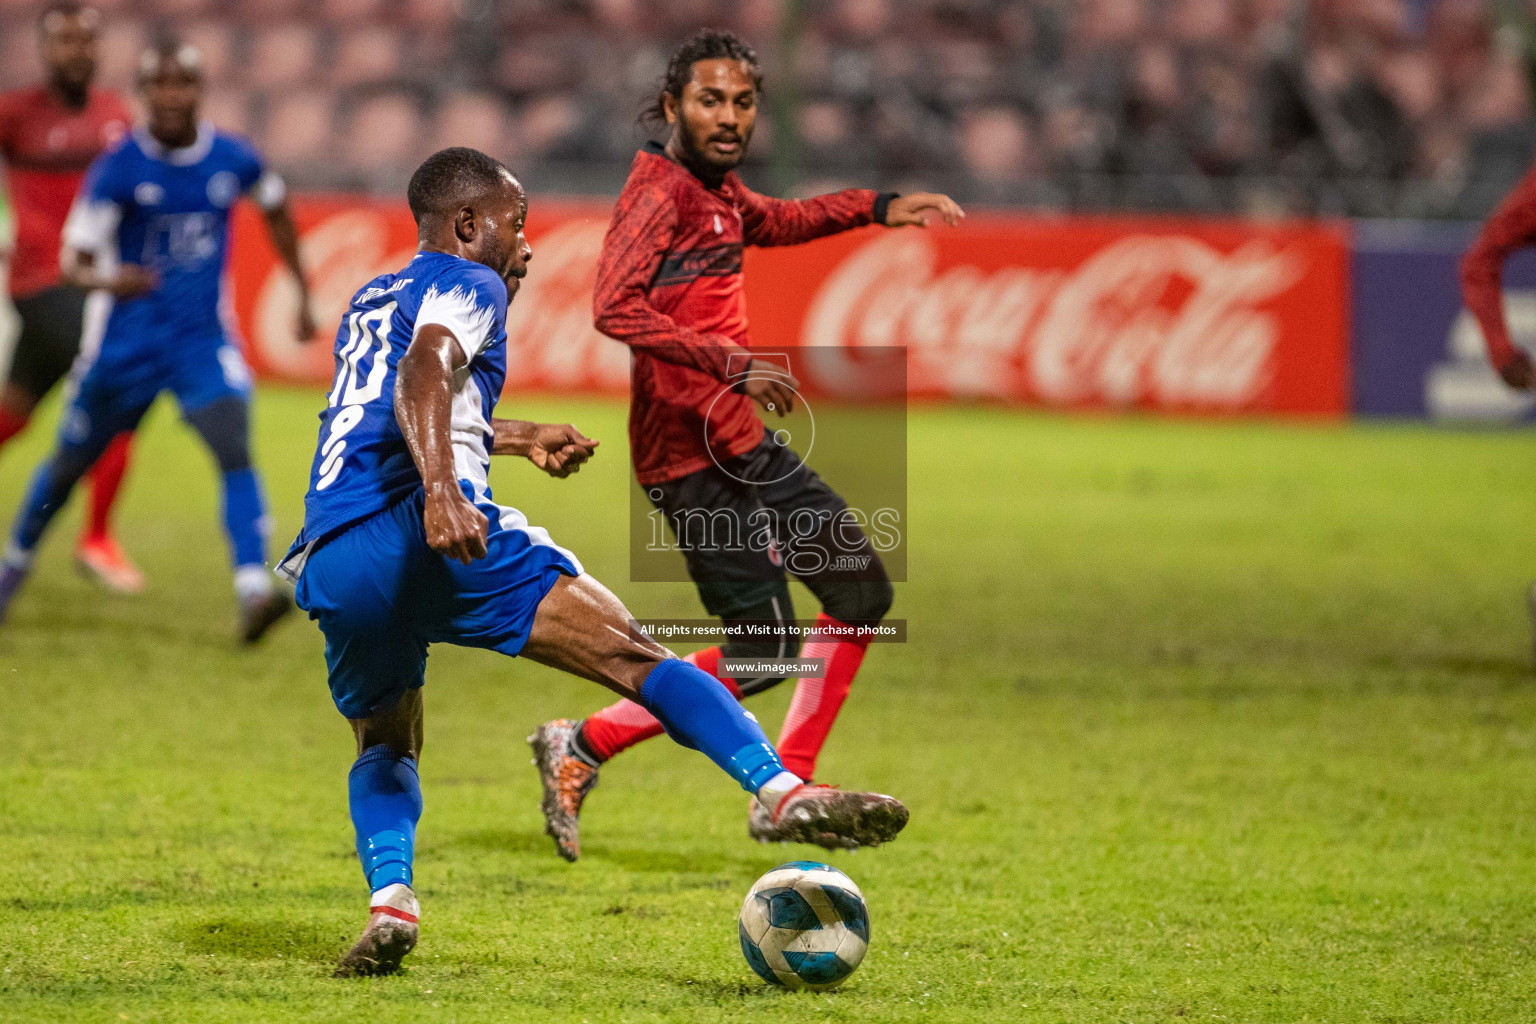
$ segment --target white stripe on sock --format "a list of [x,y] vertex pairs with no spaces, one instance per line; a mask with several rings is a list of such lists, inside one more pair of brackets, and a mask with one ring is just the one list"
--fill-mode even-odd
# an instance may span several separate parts
[[265,597],[272,591],[275,581],[262,564],[249,564],[236,567],[234,574],[234,587],[237,597],[243,602]]

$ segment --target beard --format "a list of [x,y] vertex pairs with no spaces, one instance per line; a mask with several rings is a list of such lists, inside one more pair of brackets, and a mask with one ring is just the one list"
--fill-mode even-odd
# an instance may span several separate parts
[[678,133],[682,154],[687,162],[700,171],[707,172],[713,176],[721,176],[737,167],[744,157],[750,138],[750,133],[735,133],[734,139],[738,144],[738,150],[733,154],[722,156],[711,153],[708,148],[708,143],[712,141],[715,133],[705,140],[703,147],[696,143],[692,132],[687,130],[685,125],[683,130]]
[[87,95],[94,76],[95,68],[94,64],[72,64],[53,69],[51,77],[54,87],[73,102],[83,101]]

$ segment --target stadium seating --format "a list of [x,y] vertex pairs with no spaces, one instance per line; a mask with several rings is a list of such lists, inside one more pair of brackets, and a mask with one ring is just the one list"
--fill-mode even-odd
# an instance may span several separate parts
[[[401,167],[448,140],[471,141],[511,157],[531,178],[604,191],[619,179],[635,144],[634,118],[654,87],[669,46],[702,23],[738,28],[758,44],[769,78],[769,116],[785,114],[774,95],[796,93],[794,165],[776,162],[766,185],[794,188],[850,183],[943,188],[965,201],[1069,209],[1248,210],[1441,217],[1478,217],[1508,188],[1536,151],[1536,123],[1517,46],[1501,43],[1482,0],[1315,0],[1302,23],[1278,0],[807,0],[793,45],[781,52],[780,3],[513,0],[493,5],[426,0],[107,0],[102,80],[121,89],[131,86],[135,56],[153,33],[176,29],[203,50],[214,92],[210,111],[266,141],[276,160],[298,185],[388,187]],[[0,88],[24,84],[38,74],[32,27],[38,0],[0,0]],[[344,136],[330,147],[325,136],[339,112]],[[754,146],[753,164],[768,164],[766,146]]]

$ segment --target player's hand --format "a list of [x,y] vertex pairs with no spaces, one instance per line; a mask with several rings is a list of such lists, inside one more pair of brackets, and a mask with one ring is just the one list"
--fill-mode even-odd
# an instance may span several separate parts
[[909,226],[928,227],[935,216],[951,227],[956,227],[965,215],[961,207],[946,195],[930,193],[916,193],[897,197],[887,206],[885,225],[890,227]]
[[1529,355],[1523,350],[1517,349],[1512,357],[1501,366],[1499,372],[1506,384],[1515,389],[1525,391],[1532,390],[1533,382],[1536,382],[1536,370]]
[[572,425],[540,424],[536,429],[531,447],[527,456],[533,464],[553,477],[564,478],[578,471],[581,465],[593,455],[599,442],[586,437]]
[[487,555],[488,518],[466,498],[455,483],[438,490],[429,490],[424,509],[424,525],[427,541],[432,550],[445,557],[454,559],[466,565]]
[[296,328],[297,338],[300,343],[308,343],[314,339],[318,329],[317,321],[313,313],[312,305],[308,295],[304,294],[300,298],[296,322]]
[[794,410],[796,392],[801,383],[785,370],[773,363],[760,360],[751,360],[748,365],[747,375],[738,385],[740,390],[759,404],[765,412],[776,412],[781,418]]
[[153,269],[137,264],[125,263],[118,267],[107,288],[116,298],[131,299],[150,292],[158,286],[159,282],[158,276]]

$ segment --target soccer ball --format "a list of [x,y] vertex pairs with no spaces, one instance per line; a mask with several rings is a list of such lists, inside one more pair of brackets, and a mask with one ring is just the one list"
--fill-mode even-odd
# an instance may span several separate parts
[[843,983],[859,965],[867,952],[870,930],[868,910],[859,887],[845,874],[827,864],[798,860],[775,868],[756,881],[746,898],[739,916],[739,935],[743,954],[754,971],[768,982],[794,989],[829,990]]

